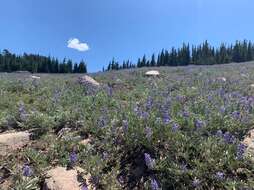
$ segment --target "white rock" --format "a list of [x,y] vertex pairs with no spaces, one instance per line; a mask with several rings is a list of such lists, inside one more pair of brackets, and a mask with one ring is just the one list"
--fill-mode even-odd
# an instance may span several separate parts
[[144,74],[147,76],[159,76],[160,75],[159,71],[155,70],[150,70],[152,71],[148,71]]
[[[80,190],[82,185],[77,179],[78,171],[80,172],[84,172],[83,169],[79,168],[68,170],[65,169],[67,168],[60,167],[56,167],[56,168],[49,170],[46,175],[47,175],[48,178],[46,178],[43,190]],[[92,177],[88,174],[85,176],[82,175],[82,176],[86,181],[89,190],[93,188],[91,186],[89,183],[89,178]]]
[[249,85],[253,88],[254,88],[254,84]]
[[101,85],[95,80],[91,77],[87,75],[83,75],[85,76],[79,77],[78,82],[79,80],[79,83],[86,85],[90,85],[97,86],[97,87]]
[[11,133],[6,133],[0,134],[0,155],[5,155],[11,151],[16,150],[23,147],[24,146],[29,143],[30,139],[30,133],[28,132],[9,132]]
[[32,75],[31,78],[34,79],[41,79],[39,78],[41,77],[37,76]]

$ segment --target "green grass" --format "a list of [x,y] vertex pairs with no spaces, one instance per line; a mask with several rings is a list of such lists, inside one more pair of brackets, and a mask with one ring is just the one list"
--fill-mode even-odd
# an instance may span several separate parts
[[[52,75],[40,74],[41,79],[36,82],[31,80],[28,75],[16,74],[0,74],[0,131],[16,130],[21,131],[30,129],[33,133],[33,139],[31,144],[20,151],[14,152],[7,157],[0,157],[0,161],[11,173],[6,180],[10,181],[13,189],[39,189],[45,178],[45,172],[50,168],[58,165],[66,167],[70,164],[69,154],[73,151],[78,154],[78,160],[75,165],[80,166],[93,176],[92,182],[99,189],[151,189],[151,181],[155,179],[161,189],[251,189],[254,185],[254,170],[253,163],[249,157],[237,158],[237,148],[249,130],[253,128],[254,88],[249,87],[254,81],[254,63],[211,66],[165,67],[156,68],[162,74],[156,79],[143,76],[147,68],[92,74],[95,79],[103,85],[100,91],[95,94],[89,94],[89,89],[77,83],[78,75]],[[33,171],[33,175],[27,178],[22,176],[22,167],[25,163],[29,164]],[[144,157],[145,153],[149,154],[154,163],[152,167],[148,167]],[[88,137],[92,140],[89,145],[83,145],[78,142]],[[228,144],[225,140],[225,133],[231,135],[233,142]],[[64,128],[68,128],[69,132],[60,136],[59,131]],[[107,85],[113,86],[113,95],[109,93]],[[226,82],[216,79],[225,76]],[[220,137],[216,134],[220,130],[224,135]],[[218,178],[218,172],[223,173],[223,177]]]

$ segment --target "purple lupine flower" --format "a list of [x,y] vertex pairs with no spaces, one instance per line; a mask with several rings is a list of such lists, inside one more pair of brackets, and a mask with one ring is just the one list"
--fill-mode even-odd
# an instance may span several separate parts
[[178,124],[177,123],[173,123],[172,128],[173,133],[174,132],[178,131],[179,127],[180,128]]
[[222,88],[220,88],[218,92],[218,95],[222,97],[225,95],[225,90]]
[[194,187],[198,187],[200,185],[201,181],[198,179],[194,179],[192,183],[192,184]]
[[122,175],[120,175],[117,179],[120,184],[124,184],[124,179]]
[[223,132],[220,130],[219,129],[216,133],[216,136],[220,138],[223,137]]
[[153,99],[149,96],[146,102],[146,108],[147,110],[151,110],[153,106]]
[[182,114],[184,118],[188,118],[190,115],[188,111],[184,110]]
[[25,112],[26,114],[26,111],[25,106],[23,102],[20,102],[19,107],[19,112],[21,113]]
[[83,184],[82,185],[81,190],[89,190],[87,184],[85,183]]
[[149,141],[150,140],[153,133],[152,129],[150,127],[146,127],[145,130],[146,137]]
[[225,113],[226,109],[224,106],[221,106],[220,109],[220,113],[223,114]]
[[241,97],[240,93],[238,92],[233,92],[228,95],[233,98],[237,98]]
[[102,157],[105,161],[109,156],[109,154],[108,153],[104,151],[102,154]]
[[98,121],[98,126],[102,128],[106,126],[107,122],[106,118],[104,117],[106,116],[101,116]]
[[202,128],[204,125],[203,121],[202,121],[198,119],[196,119],[195,122],[195,127],[198,129]]
[[75,164],[78,160],[78,156],[77,153],[76,153],[73,151],[72,151],[69,156],[69,159],[71,164]]
[[248,97],[241,97],[239,101],[239,103],[243,104],[244,105],[249,105]]
[[127,120],[124,120],[122,121],[123,125],[123,130],[125,134],[128,130],[128,125],[129,127],[128,122]]
[[177,95],[176,98],[177,101],[182,102],[184,101],[185,97],[180,95]]
[[145,161],[146,165],[148,168],[149,169],[153,169],[155,165],[155,161],[151,158],[150,154],[146,153],[144,153]]
[[27,164],[25,164],[22,169],[23,171],[23,176],[30,177],[32,174],[33,173],[31,167]]
[[94,184],[96,186],[99,184],[100,180],[99,176],[92,176],[90,179],[91,184]]
[[149,117],[149,113],[147,112],[141,112],[140,114],[140,118],[145,119],[147,119]]
[[164,124],[167,124],[165,125],[169,124],[171,119],[168,113],[169,112],[164,112],[163,114],[163,118],[162,119]]
[[218,179],[219,180],[223,180],[225,176],[223,172],[216,172],[215,176],[217,180]]
[[163,106],[163,109],[165,112],[170,109],[171,101],[171,100],[172,99],[168,98],[167,99]]
[[230,144],[234,143],[235,139],[234,135],[233,135],[229,132],[225,132],[227,133],[224,133],[223,137],[225,142],[229,144]]
[[212,95],[209,95],[208,97],[208,101],[211,102],[213,98]]
[[24,121],[27,119],[27,110],[26,112],[25,106],[23,102],[20,102],[19,105],[18,112],[19,110],[19,115],[21,120]]
[[113,94],[113,88],[110,86],[108,86],[107,91],[108,96],[110,96],[110,98]]
[[236,152],[237,158],[238,160],[242,159],[244,155],[245,151],[247,147],[247,146],[242,143],[241,143],[237,145],[237,154]]
[[159,190],[159,186],[157,181],[154,179],[152,179],[151,182],[151,189],[154,190]]
[[240,119],[240,115],[241,116],[239,111],[235,111],[231,114],[233,118],[237,120]]

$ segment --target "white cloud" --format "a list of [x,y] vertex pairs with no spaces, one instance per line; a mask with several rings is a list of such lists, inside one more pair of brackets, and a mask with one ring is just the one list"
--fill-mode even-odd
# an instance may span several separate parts
[[89,49],[89,47],[87,43],[82,43],[78,40],[80,39],[74,38],[72,38],[68,40],[68,46],[66,47],[70,48],[75,49],[79,51],[88,51]]

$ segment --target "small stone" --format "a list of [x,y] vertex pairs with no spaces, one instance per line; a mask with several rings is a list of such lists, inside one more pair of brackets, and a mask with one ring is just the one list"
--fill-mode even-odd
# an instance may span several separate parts
[[41,79],[39,78],[41,77],[37,76],[32,75],[31,78],[34,79]]

